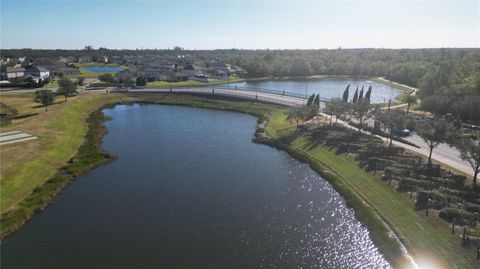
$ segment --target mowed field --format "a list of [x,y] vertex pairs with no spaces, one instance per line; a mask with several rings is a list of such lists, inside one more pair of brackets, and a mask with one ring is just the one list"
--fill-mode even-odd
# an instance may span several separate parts
[[10,125],[1,129],[2,133],[14,131],[22,131],[37,135],[39,139],[6,145],[2,145],[0,150],[1,154],[0,201],[2,214],[10,209],[31,193],[34,188],[42,184],[49,178],[74,155],[83,140],[87,130],[87,126],[85,120],[90,113],[106,103],[111,102],[119,98],[116,94],[99,96],[99,94],[87,94],[71,97],[65,104],[63,96],[57,97],[54,105],[50,106],[46,113],[44,108],[34,101],[34,94],[6,94],[2,95],[2,102],[18,110],[18,114],[39,113],[27,118],[16,120]]

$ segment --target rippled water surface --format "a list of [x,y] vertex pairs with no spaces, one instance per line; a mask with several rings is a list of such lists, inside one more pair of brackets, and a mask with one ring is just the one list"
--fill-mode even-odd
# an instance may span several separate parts
[[230,87],[235,87],[262,88],[288,92],[291,92],[310,95],[313,93],[320,94],[321,97],[326,98],[330,98],[341,97],[346,87],[350,84],[350,99],[352,99],[357,86],[360,91],[363,85],[365,93],[369,86],[372,86],[372,90],[371,99],[372,103],[379,103],[388,102],[391,98],[392,102],[402,92],[399,89],[380,83],[366,79],[330,78],[315,80],[275,80],[253,81],[230,83]]
[[368,232],[355,218],[354,212],[346,206],[345,201],[330,185],[307,166],[294,160],[286,154],[270,147],[251,143],[257,119],[244,114],[175,106],[145,105],[120,105],[104,111],[114,119],[107,122],[109,133],[104,137],[103,149],[118,155],[118,159],[79,178],[46,210],[32,219],[25,227],[2,243],[2,268],[390,268],[369,237]]

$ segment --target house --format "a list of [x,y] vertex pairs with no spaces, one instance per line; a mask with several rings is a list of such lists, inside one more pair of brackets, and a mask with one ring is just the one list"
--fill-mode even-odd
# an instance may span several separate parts
[[61,57],[59,58],[59,62],[63,63],[68,64],[76,63],[77,62],[77,58],[73,56],[70,56],[66,57]]
[[36,66],[25,71],[25,74],[32,76],[34,78],[45,80],[46,79],[50,76],[50,71],[44,67]]
[[162,70],[158,68],[147,67],[143,67],[138,69],[138,75],[139,77],[143,77],[148,81],[155,81],[160,80],[160,75],[162,72]]
[[237,66],[232,64],[222,63],[209,63],[208,66],[208,72],[214,76],[221,77],[219,76],[224,76],[224,72],[225,73],[229,76],[237,76],[241,74],[245,74],[246,72],[241,68]]
[[97,56],[97,62],[102,63],[107,63],[109,62],[109,58],[106,56]]
[[137,70],[133,68],[129,68],[116,73],[115,76],[115,80],[116,80],[121,83],[124,83],[129,81],[134,82],[136,82],[137,74]]
[[200,67],[196,65],[191,64],[184,67],[182,71],[183,73],[188,75],[191,77],[201,76],[205,74],[203,74],[203,69]]
[[181,72],[175,72],[177,73],[170,71],[165,71],[160,74],[160,80],[169,82],[173,82],[186,81],[189,79],[189,75]]
[[78,58],[78,63],[87,63],[92,62],[92,57],[87,55],[85,55]]
[[109,62],[111,63],[118,64],[123,64],[124,62],[123,58],[120,56],[113,56],[109,58]]
[[63,67],[61,68],[57,68],[59,69],[55,70],[58,74],[69,75],[79,75],[80,73],[79,69],[67,67]]
[[209,71],[208,71],[211,76],[217,78],[224,79],[228,78],[229,74],[230,73],[224,70],[218,69],[209,69]]
[[10,67],[4,67],[6,68],[2,68],[1,75],[2,79],[7,79],[9,80],[14,78],[21,77],[25,75],[25,70],[24,68]]

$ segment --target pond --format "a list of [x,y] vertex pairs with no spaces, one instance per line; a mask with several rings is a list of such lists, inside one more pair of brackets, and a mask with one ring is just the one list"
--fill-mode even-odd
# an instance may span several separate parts
[[117,66],[90,66],[86,67],[84,67],[82,68],[88,72],[97,73],[118,72],[123,70],[123,69]]
[[372,90],[371,99],[372,103],[379,103],[388,102],[388,100],[394,101],[398,95],[402,93],[402,90],[374,81],[367,79],[343,78],[326,78],[324,79],[294,80],[272,80],[250,81],[238,82],[229,84],[230,87],[234,87],[261,88],[295,93],[311,95],[312,93],[319,94],[323,98],[329,98],[342,97],[344,91],[347,86],[350,85],[350,99],[352,99],[357,86],[360,90],[363,86],[365,93],[369,86],[372,86]]
[[308,166],[293,159],[285,153],[265,145],[252,143],[257,119],[247,114],[167,105],[120,105],[103,111],[114,119],[105,123],[109,131],[103,140],[102,148],[118,156],[116,160],[100,167],[79,178],[50,206],[2,243],[2,268],[260,268],[391,268],[370,239],[368,230],[356,219],[353,210],[347,207],[344,199],[322,178]]

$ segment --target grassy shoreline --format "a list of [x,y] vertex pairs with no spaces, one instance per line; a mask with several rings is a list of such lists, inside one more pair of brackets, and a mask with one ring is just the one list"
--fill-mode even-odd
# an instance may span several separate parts
[[13,233],[26,223],[34,214],[40,212],[53,202],[57,195],[61,192],[79,176],[106,162],[113,160],[114,156],[108,153],[100,151],[99,147],[102,139],[107,130],[103,123],[105,118],[100,109],[90,114],[87,120],[88,126],[88,131],[86,135],[84,144],[80,146],[76,155],[64,166],[59,169],[57,173],[43,184],[35,188],[29,196],[24,199],[13,209],[3,214],[1,218],[1,238]]
[[[278,139],[278,133],[282,130],[292,126],[286,119],[286,108],[280,106],[244,101],[235,100],[228,98],[212,98],[178,94],[113,94],[96,96],[98,103],[94,106],[88,106],[90,110],[86,115],[97,115],[96,120],[100,119],[96,113],[105,107],[123,103],[136,103],[141,102],[159,104],[169,104],[235,111],[251,114],[258,117],[258,122],[267,121],[264,131],[268,136],[262,136],[263,131],[257,132],[256,142],[267,144],[286,151],[295,158],[308,164],[325,179],[329,181],[355,211],[357,218],[369,229],[372,240],[379,249],[392,264],[399,268],[404,268],[406,261],[397,242],[389,236],[389,230],[382,224],[387,223],[394,231],[416,259],[422,257],[418,250],[424,247],[437,246],[431,254],[440,259],[444,256],[442,264],[447,260],[451,265],[444,267],[461,268],[476,268],[459,252],[454,243],[447,241],[453,239],[448,233],[442,234],[446,230],[437,223],[431,223],[431,219],[425,219],[412,209],[411,201],[394,191],[383,186],[346,157],[342,155],[336,156],[326,148],[319,147],[312,151],[304,149],[302,138],[287,144]],[[33,191],[24,204],[27,208],[23,210],[17,210],[17,215],[5,220],[3,214],[1,222],[3,239],[6,225],[11,225],[12,229],[7,231],[11,232],[20,227],[34,214],[38,212],[55,199],[55,195],[59,193],[74,180],[76,176],[112,158],[99,151],[98,144],[93,144],[98,146],[92,151],[88,153],[101,157],[92,163],[80,161],[81,148],[71,160],[78,160],[61,167],[55,175],[41,185],[40,189]],[[89,122],[87,136],[93,131],[94,136],[86,139],[98,142],[103,135],[100,127]],[[386,201],[385,206],[379,204],[384,193],[390,201]],[[387,211],[391,209],[396,210],[399,205],[403,209],[396,213]],[[404,219],[398,219],[398,214],[405,214]],[[427,235],[422,236],[417,233],[422,232]],[[419,227],[426,230],[420,232]],[[260,124],[257,129],[263,129]]]

